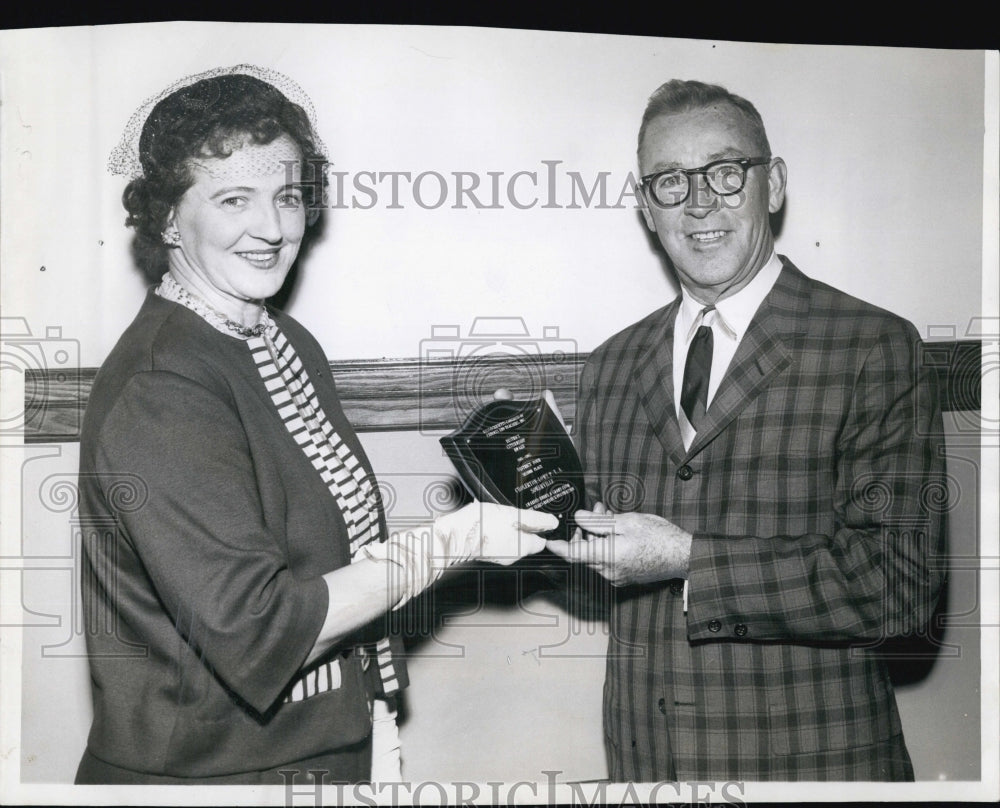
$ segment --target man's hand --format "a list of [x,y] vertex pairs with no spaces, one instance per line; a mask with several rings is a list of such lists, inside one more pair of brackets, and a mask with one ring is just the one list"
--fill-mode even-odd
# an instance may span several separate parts
[[691,549],[692,535],[659,516],[641,513],[612,514],[601,503],[597,503],[593,511],[581,510],[576,512],[574,518],[579,526],[590,535],[590,539],[584,539],[578,530],[572,541],[550,540],[545,545],[555,554],[571,562],[584,563],[615,585],[648,583],[670,579],[687,577]]

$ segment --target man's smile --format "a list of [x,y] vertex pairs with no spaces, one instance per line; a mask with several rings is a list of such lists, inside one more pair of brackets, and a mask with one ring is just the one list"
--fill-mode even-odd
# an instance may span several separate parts
[[722,230],[713,230],[709,231],[700,231],[689,234],[689,237],[700,244],[707,244],[717,242],[728,234],[728,231]]

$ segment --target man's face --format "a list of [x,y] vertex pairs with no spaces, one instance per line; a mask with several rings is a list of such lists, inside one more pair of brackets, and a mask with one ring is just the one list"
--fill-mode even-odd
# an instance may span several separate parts
[[[698,300],[707,304],[731,295],[749,283],[768,259],[774,246],[768,215],[779,210],[783,202],[786,176],[784,161],[776,157],[768,164],[748,168],[745,186],[738,194],[720,197],[707,186],[704,175],[690,175],[690,192],[686,202],[667,209],[647,198],[643,213],[648,227],[655,232],[677,271],[681,284]],[[655,118],[648,125],[638,152],[640,172],[643,176],[671,168],[696,168],[723,158],[750,158],[763,156],[761,148],[750,135],[743,114],[726,103],[716,106]]]

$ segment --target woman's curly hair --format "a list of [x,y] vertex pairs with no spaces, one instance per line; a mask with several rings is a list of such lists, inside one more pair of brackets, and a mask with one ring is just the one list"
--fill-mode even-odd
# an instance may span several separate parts
[[194,181],[189,160],[201,157],[229,157],[235,145],[246,141],[263,146],[286,134],[296,143],[302,156],[302,190],[308,213],[306,222],[311,225],[317,221],[325,201],[327,160],[317,144],[317,137],[304,110],[267,82],[245,74],[233,74],[204,79],[174,92],[155,105],[143,126],[139,141],[139,153],[143,174],[126,185],[122,201],[128,215],[125,224],[135,229],[137,238],[133,249],[138,264],[151,280],[157,280],[167,268],[167,251],[161,237],[170,212]]

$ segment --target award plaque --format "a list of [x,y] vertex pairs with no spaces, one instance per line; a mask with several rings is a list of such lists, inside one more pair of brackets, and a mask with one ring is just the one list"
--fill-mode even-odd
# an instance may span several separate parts
[[497,400],[487,403],[474,411],[459,429],[439,440],[456,468],[460,478],[472,495],[482,501],[551,513],[560,520],[560,526],[543,534],[545,538],[571,539],[575,528],[573,513],[584,506],[583,471],[571,438],[543,398],[526,401]]

